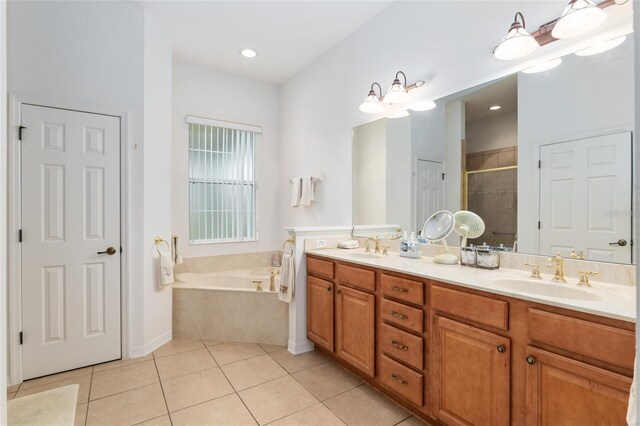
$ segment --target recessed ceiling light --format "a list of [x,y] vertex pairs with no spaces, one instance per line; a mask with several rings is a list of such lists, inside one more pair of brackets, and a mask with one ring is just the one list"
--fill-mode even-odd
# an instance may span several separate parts
[[622,44],[626,39],[626,35],[599,43],[587,48],[581,50],[574,53],[578,56],[589,56],[601,53],[612,49]]
[[250,48],[244,48],[240,50],[240,53],[243,57],[248,58],[255,58],[258,54],[259,53],[255,50]]
[[554,68],[558,66],[562,63],[562,58],[556,58],[549,61],[530,67],[526,69],[522,70],[523,73],[530,74],[543,72]]
[[490,105],[489,110],[494,111],[501,109],[501,106],[499,105],[493,105],[495,106],[491,106]]

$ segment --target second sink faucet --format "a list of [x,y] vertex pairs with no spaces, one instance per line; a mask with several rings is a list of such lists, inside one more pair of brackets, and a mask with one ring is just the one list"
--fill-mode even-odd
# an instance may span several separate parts
[[554,275],[552,279],[553,282],[566,283],[564,276],[564,260],[558,251],[556,255],[557,256],[549,257],[546,262],[546,266],[554,266]]
[[377,237],[373,238],[369,237],[366,239],[365,246],[365,252],[369,253],[370,251],[371,253],[371,249],[369,245],[369,241],[374,241],[375,245],[375,246],[374,250],[376,254],[380,254],[381,253],[380,246],[380,237]]

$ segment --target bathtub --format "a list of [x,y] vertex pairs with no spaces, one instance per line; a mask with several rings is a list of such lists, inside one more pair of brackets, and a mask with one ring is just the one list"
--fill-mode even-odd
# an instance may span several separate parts
[[[279,289],[279,269],[268,267],[255,268],[201,273],[185,272],[176,274],[176,281],[173,285],[173,334],[197,337],[214,340],[259,343],[278,345],[286,345],[288,338],[288,305],[278,300],[276,291],[269,291],[271,271],[276,271],[275,289]],[[257,291],[253,281],[261,280],[263,291]]]

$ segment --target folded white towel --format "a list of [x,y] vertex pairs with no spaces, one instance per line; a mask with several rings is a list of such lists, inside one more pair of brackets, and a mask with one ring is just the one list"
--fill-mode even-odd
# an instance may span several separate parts
[[278,295],[278,299],[289,304],[293,298],[295,287],[295,263],[293,254],[283,253],[281,262],[280,285]]
[[344,241],[338,243],[338,248],[345,249],[355,249],[359,248],[359,244],[358,240],[353,239],[353,240]]
[[178,241],[178,236],[173,234],[172,238],[171,251],[171,256],[174,267],[175,265],[183,263],[183,260],[180,253]]
[[301,178],[296,176],[291,179],[292,187],[292,191],[291,206],[294,207],[298,207],[299,205],[301,194],[300,195],[301,189]]
[[174,282],[173,268],[172,261],[170,253],[160,253],[159,260],[159,281],[160,287],[166,286]]
[[302,179],[302,187],[300,201],[301,206],[310,206],[312,201],[314,201],[315,197],[314,191],[315,189],[315,181],[313,176],[303,176]]

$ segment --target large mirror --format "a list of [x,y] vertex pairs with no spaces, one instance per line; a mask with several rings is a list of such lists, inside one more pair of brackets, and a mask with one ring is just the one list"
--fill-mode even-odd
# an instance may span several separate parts
[[[559,67],[539,73],[519,73],[437,100],[435,110],[411,113],[408,117],[380,119],[353,129],[353,225],[398,224],[403,230],[418,231],[429,216],[439,210],[469,210],[478,214],[487,225],[484,235],[468,242],[476,245],[484,243],[523,253],[573,255],[596,261],[632,263],[633,193],[634,66],[632,36],[615,49],[592,56],[565,55]],[[449,244],[460,244],[455,234],[449,237]]]

